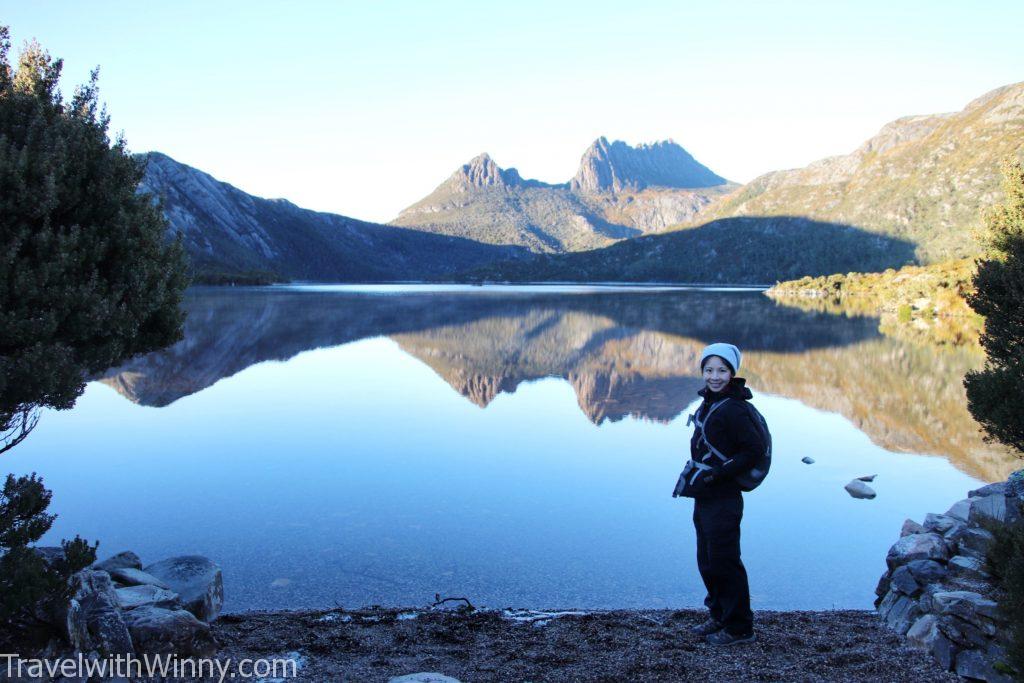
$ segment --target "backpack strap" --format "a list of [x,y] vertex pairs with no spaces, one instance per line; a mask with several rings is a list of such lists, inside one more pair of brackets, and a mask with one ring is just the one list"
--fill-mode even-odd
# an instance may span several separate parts
[[710,406],[702,420],[699,416],[699,408],[696,414],[690,416],[690,418],[695,424],[700,433],[699,439],[707,446],[710,452],[721,460],[723,464],[730,461],[731,459],[711,444],[707,438],[704,427],[714,412],[729,400],[729,396]]

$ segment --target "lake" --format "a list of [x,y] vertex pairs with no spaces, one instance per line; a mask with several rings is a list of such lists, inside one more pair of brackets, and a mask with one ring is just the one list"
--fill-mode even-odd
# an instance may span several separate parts
[[[713,340],[734,342],[744,351],[742,372],[773,432],[775,456],[771,475],[746,501],[742,545],[755,609],[871,608],[876,581],[904,520],[944,511],[971,489],[1014,470],[1014,460],[998,446],[985,444],[966,408],[961,378],[984,361],[977,347],[930,347],[884,336],[876,318],[836,315],[782,306],[753,291],[628,287],[290,286],[267,288],[198,288],[188,292],[185,340],[97,376],[71,411],[45,411],[33,435],[3,457],[8,472],[42,474],[59,516],[42,545],[79,535],[100,542],[100,558],[131,548],[147,563],[179,554],[205,554],[223,567],[227,611],[369,605],[424,606],[440,595],[468,597],[476,606],[546,608],[652,608],[701,606],[704,594],[695,559],[692,501],[670,495],[688,453],[687,415],[697,407],[700,350]],[[854,477],[875,474],[876,500],[853,500],[842,487]]]

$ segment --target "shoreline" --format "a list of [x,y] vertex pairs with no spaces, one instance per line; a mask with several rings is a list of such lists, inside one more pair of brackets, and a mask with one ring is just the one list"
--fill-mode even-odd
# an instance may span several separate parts
[[928,654],[908,648],[899,636],[885,628],[873,610],[800,611],[755,611],[756,643],[717,649],[687,631],[706,617],[703,610],[688,609],[568,611],[435,609],[370,607],[361,609],[262,611],[222,614],[210,626],[219,644],[218,659],[290,657],[298,662],[298,681],[356,680],[385,682],[394,677],[423,672],[439,673],[461,681],[609,681],[718,680],[741,681],[958,681],[957,675],[943,671]]

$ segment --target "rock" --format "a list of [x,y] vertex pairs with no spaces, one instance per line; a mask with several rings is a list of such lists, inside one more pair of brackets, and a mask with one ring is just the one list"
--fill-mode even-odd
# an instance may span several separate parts
[[808,456],[806,456],[801,459],[801,463],[802,462],[806,464],[814,464],[816,460]]
[[209,559],[201,556],[193,555],[170,558],[148,566],[145,571],[161,580],[179,595],[185,609],[191,612],[199,619],[206,622],[212,621],[219,614],[223,604],[223,585],[220,567]]
[[150,606],[142,606],[124,613],[133,640],[139,652],[151,654],[176,654],[180,657],[209,657],[216,653],[217,644],[212,635],[208,625],[200,621],[190,612],[182,609],[172,610]]
[[73,600],[79,603],[92,648],[97,650],[104,656],[134,653],[133,644],[121,612],[117,596],[109,575],[103,571],[85,569],[74,574],[69,580],[73,593]]
[[901,529],[900,537],[907,536],[913,534],[924,533],[927,531],[924,526],[910,519],[906,519]]
[[36,554],[40,556],[47,565],[51,565],[56,561],[63,560],[65,556],[63,548],[59,546],[35,546],[31,548]]
[[887,593],[889,592],[891,584],[890,576],[890,572],[886,571],[881,576],[876,586],[875,593],[880,599]]
[[872,474],[874,475],[870,475],[862,476],[857,478],[858,481],[867,482],[873,482],[876,477],[877,477],[877,474]]
[[1013,679],[995,670],[992,663],[978,650],[965,650],[956,655],[956,674],[968,678],[986,681],[990,683],[996,683],[1011,682]]
[[990,575],[984,571],[982,561],[976,558],[960,555],[958,555],[950,559],[947,566],[950,573],[954,575],[979,580],[986,580],[990,578]]
[[128,568],[141,570],[142,566],[140,558],[133,552],[129,551],[125,551],[109,558],[101,562],[97,562],[90,568],[109,572],[114,569]]
[[939,618],[932,614],[926,614],[916,620],[908,631],[906,635],[908,645],[917,649],[931,652],[943,669],[948,671],[954,663],[955,649],[951,641],[939,630]]
[[973,499],[969,515],[969,523],[973,525],[980,525],[987,519],[1006,524],[1011,524],[1017,521],[1021,516],[1016,500],[1007,498],[1002,493]]
[[116,592],[120,607],[125,610],[133,609],[144,606],[154,606],[169,609],[181,609],[181,602],[178,595],[171,591],[148,583],[116,589]]
[[941,537],[933,533],[925,533],[921,534],[910,534],[897,541],[889,550],[886,561],[891,570],[915,560],[938,560],[945,561],[949,556],[946,546]]
[[109,571],[113,580],[126,586],[145,585],[153,585],[165,589],[170,590],[170,586],[158,578],[139,569],[129,568],[116,568]]
[[909,569],[917,582],[923,585],[940,581],[946,575],[947,571],[942,565],[933,560],[924,559],[911,561],[906,565]]
[[895,601],[885,616],[884,621],[890,629],[901,635],[905,634],[920,614],[920,610],[918,606],[917,601],[905,595],[900,595]]
[[966,523],[968,521],[971,504],[970,499],[964,499],[954,504],[945,514],[945,515],[954,517]]
[[989,548],[994,541],[994,536],[989,532],[981,528],[967,527],[951,537],[950,540],[955,542],[960,554],[969,556],[984,561]]
[[911,596],[915,595],[922,589],[913,576],[910,569],[906,566],[900,566],[892,574],[890,578],[890,584],[892,588],[906,595]]
[[434,672],[419,672],[390,678],[388,683],[460,683],[459,680],[449,676]]
[[988,636],[975,626],[956,617],[947,615],[942,615],[939,621],[939,628],[953,643],[962,648],[973,648],[984,647],[988,641]]
[[854,479],[844,487],[851,497],[859,499],[873,499],[877,495],[872,488],[862,481]]
[[940,534],[944,534],[955,526],[964,524],[961,521],[954,517],[947,515],[940,515],[933,513],[928,513],[925,518],[923,526],[927,531],[934,531]]
[[967,591],[939,591],[932,596],[937,611],[942,614],[951,614],[959,617],[973,624],[981,624],[983,619],[994,620],[998,618],[998,608],[997,603],[975,592]]
[[983,497],[996,494],[1007,496],[1007,484],[1004,482],[997,482],[972,490],[968,494],[968,498]]

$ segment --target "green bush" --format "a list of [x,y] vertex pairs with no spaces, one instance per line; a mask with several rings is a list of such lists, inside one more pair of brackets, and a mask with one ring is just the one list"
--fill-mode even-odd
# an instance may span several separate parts
[[16,478],[9,473],[0,496],[0,620],[0,644],[8,645],[18,641],[41,643],[56,634],[51,617],[72,597],[68,579],[73,573],[95,562],[97,543],[92,545],[77,536],[71,541],[62,541],[63,555],[53,558],[45,558],[30,546],[49,530],[56,516],[45,512],[53,494],[43,486],[43,480],[33,474]]
[[965,381],[970,412],[982,426],[990,438],[997,440],[1024,454],[1024,402],[1017,399],[1024,380],[1024,307],[1020,304],[1024,296],[1024,166],[1017,162],[1004,168],[1004,185],[1007,201],[986,214],[986,256],[979,263],[974,282],[977,291],[968,298],[968,302],[978,315],[985,316],[985,330],[980,339],[987,356],[985,369],[967,374]]
[[126,357],[164,347],[180,338],[183,318],[179,305],[187,280],[182,244],[167,240],[167,223],[150,196],[136,193],[145,167],[128,152],[124,139],[109,140],[109,118],[98,100],[98,71],[66,101],[58,87],[63,64],[34,42],[27,44],[14,67],[9,61],[9,29],[0,25],[0,452],[16,445],[32,430],[41,407],[70,408],[84,389],[84,377],[121,362]]
[[1010,637],[1007,652],[1008,660],[1007,664],[1024,675],[1024,520],[1011,525],[993,524],[987,527],[995,535],[995,540],[989,550],[987,558],[987,569],[992,575],[999,589],[999,608],[1009,623]]
[[898,308],[897,313],[897,317],[900,323],[905,323],[910,322],[912,318],[912,314],[913,310],[909,304],[901,304]]

